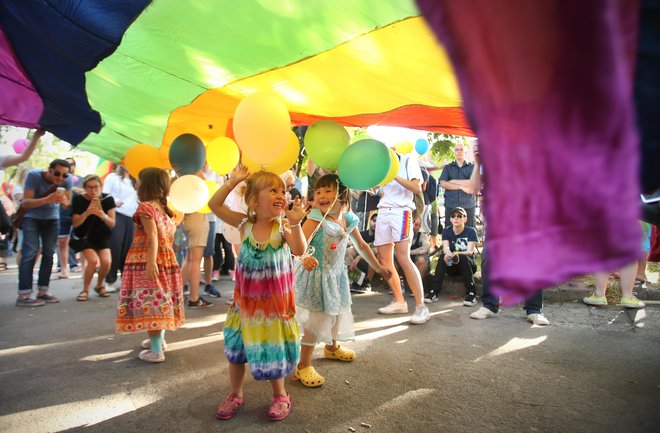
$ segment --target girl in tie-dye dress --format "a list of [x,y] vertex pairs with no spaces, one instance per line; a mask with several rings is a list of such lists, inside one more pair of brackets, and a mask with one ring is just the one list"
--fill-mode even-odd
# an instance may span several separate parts
[[[231,419],[243,403],[243,381],[246,362],[250,367],[254,379],[262,381],[270,381],[273,391],[273,398],[266,417],[271,420],[281,420],[287,417],[292,405],[291,398],[284,388],[284,378],[295,368],[300,352],[300,335],[295,316],[295,302],[293,264],[291,253],[299,255],[305,252],[306,244],[299,222],[307,215],[299,198],[289,211],[285,196],[285,185],[277,175],[267,172],[260,172],[248,177],[247,168],[237,167],[230,177],[209,201],[209,207],[225,223],[239,228],[243,240],[237,262],[234,302],[230,308],[225,324],[224,333],[225,354],[229,360],[230,394],[217,410],[216,417],[223,420]],[[247,178],[244,198],[248,208],[248,215],[233,211],[223,205],[228,194],[236,185]],[[281,219],[284,211],[288,219]]]

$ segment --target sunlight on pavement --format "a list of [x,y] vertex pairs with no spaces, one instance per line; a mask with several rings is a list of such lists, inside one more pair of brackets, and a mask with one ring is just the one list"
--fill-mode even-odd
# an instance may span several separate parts
[[193,329],[207,327],[223,323],[225,322],[227,315],[226,313],[222,314],[218,314],[210,316],[206,316],[202,319],[191,319],[187,318],[185,323],[179,329]]
[[409,326],[399,325],[401,326],[396,326],[382,330],[360,335],[355,337],[355,341],[367,341],[372,340],[406,330],[410,327]]
[[151,404],[161,399],[159,395],[148,395],[143,392],[130,394],[122,393],[113,394],[94,399],[74,402],[29,410],[0,417],[0,423],[3,427],[3,432],[7,433],[20,432],[48,432],[65,430],[77,427],[93,425],[136,410]]
[[74,340],[53,343],[49,343],[38,345],[19,346],[14,348],[4,349],[0,350],[0,357],[13,355],[24,354],[34,351],[58,347],[73,346],[79,344],[87,344],[93,341],[107,340],[113,337],[113,335],[106,335],[104,336],[100,336],[89,338]]
[[91,361],[91,362],[111,360],[111,359],[120,358],[128,355],[132,353],[132,350],[127,350],[125,351],[115,352],[113,353],[99,354],[87,356],[78,360],[81,361]]
[[387,420],[394,411],[402,411],[406,412],[410,407],[418,402],[428,399],[437,390],[426,388],[422,388],[415,390],[409,391],[392,399],[369,411],[359,418],[347,421],[342,423],[342,427],[345,425],[354,425],[358,426],[362,423],[366,423],[377,429],[379,420]]
[[531,347],[538,345],[543,342],[547,339],[546,335],[540,337],[532,339],[527,339],[515,337],[508,342],[491,352],[485,355],[474,360],[474,362],[478,362],[484,359],[490,358],[502,355]]
[[[354,329],[356,332],[364,330],[376,328],[380,328],[398,325],[404,323],[408,323],[410,320],[410,314],[406,315],[398,315],[395,317],[390,316],[386,318],[371,319],[354,323]],[[448,309],[430,313],[430,317],[448,313],[452,311],[452,309]]]

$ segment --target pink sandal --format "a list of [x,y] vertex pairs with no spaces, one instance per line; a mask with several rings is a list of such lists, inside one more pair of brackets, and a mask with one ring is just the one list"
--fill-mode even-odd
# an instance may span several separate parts
[[267,418],[272,421],[279,421],[285,419],[290,413],[292,406],[292,400],[290,395],[284,396],[278,396],[273,396],[271,405],[268,410],[267,414]]
[[244,402],[244,399],[232,393],[226,399],[218,408],[217,412],[215,413],[215,417],[220,420],[228,420],[232,418],[237,412]]

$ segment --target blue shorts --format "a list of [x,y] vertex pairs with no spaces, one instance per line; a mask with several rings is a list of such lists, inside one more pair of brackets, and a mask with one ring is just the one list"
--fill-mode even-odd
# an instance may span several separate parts
[[71,216],[66,216],[60,215],[59,222],[59,228],[58,237],[69,237],[70,235],[71,230],[72,226],[72,220]]
[[203,256],[206,257],[210,256],[214,256],[215,252],[215,247],[214,249],[215,243],[215,221],[209,221],[209,229],[206,246],[204,250]]

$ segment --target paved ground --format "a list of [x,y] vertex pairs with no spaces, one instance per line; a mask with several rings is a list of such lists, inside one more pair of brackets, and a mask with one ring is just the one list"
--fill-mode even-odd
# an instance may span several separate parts
[[[246,403],[234,420],[219,422],[212,415],[227,392],[226,360],[222,353],[222,325],[228,308],[222,297],[213,308],[188,311],[185,327],[167,336],[170,346],[165,364],[153,365],[136,360],[142,335],[113,335],[115,296],[105,299],[93,296],[86,304],[74,301],[81,284],[79,278],[54,282],[51,289],[63,302],[32,309],[14,308],[16,271],[15,266],[0,274],[0,432],[84,431],[89,432],[188,432],[207,431],[266,432],[349,432],[351,427],[360,432],[657,432],[660,425],[660,307],[655,303],[640,311],[625,311],[616,307],[592,308],[573,301],[589,288],[568,286],[548,291],[545,312],[553,325],[544,328],[530,325],[519,308],[511,307],[492,320],[474,321],[467,316],[473,310],[446,296],[431,306],[432,320],[422,327],[407,324],[408,316],[379,316],[374,312],[389,301],[389,295],[377,292],[354,296],[354,310],[358,339],[348,344],[357,351],[358,358],[352,365],[316,359],[316,368],[327,378],[324,387],[309,390],[294,382],[287,385],[295,405],[291,416],[281,423],[271,423],[265,418],[270,386],[247,378],[245,391]],[[224,279],[220,287],[226,297],[232,284]],[[658,295],[652,287],[646,298]]]

